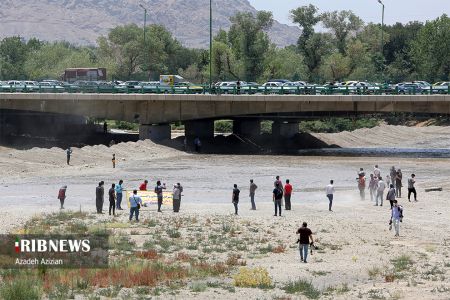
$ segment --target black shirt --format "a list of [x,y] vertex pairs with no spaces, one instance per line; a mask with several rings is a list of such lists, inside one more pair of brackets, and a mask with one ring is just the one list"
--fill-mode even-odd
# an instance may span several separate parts
[[309,244],[309,238],[311,234],[312,236],[312,232],[309,228],[305,227],[302,227],[298,229],[297,234],[300,234],[300,244]]
[[232,199],[234,202],[238,202],[239,200],[239,196],[240,190],[238,188],[234,188],[233,191],[233,199]]
[[283,196],[283,190],[282,192],[281,188],[275,188],[273,191],[274,197],[275,195],[275,200],[281,200]]
[[111,187],[109,190],[109,201],[112,202],[115,200],[115,189]]

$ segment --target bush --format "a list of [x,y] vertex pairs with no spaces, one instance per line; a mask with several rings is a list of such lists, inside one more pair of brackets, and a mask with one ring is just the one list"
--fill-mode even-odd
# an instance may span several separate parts
[[137,131],[139,129],[139,125],[138,124],[122,121],[115,121],[115,128],[125,130],[130,130]]
[[305,296],[310,299],[317,299],[321,296],[321,292],[313,286],[311,282],[301,279],[296,280],[298,281],[291,281],[282,288],[286,293],[292,294],[301,293]]
[[330,118],[328,119],[320,120],[306,121],[300,122],[300,126],[299,128],[301,132],[320,132],[333,133],[345,131],[351,131],[362,128],[371,128],[380,124],[380,120],[373,118],[362,118],[354,120],[347,118]]
[[6,300],[38,300],[42,298],[42,290],[40,285],[35,279],[27,278],[17,278],[11,282],[7,282],[3,283],[0,287],[0,298]]
[[233,125],[232,121],[226,120],[220,120],[214,122],[214,129],[216,132],[225,133],[231,133],[233,130]]
[[241,267],[238,273],[233,276],[234,285],[240,287],[249,287],[270,288],[272,285],[272,280],[268,273],[267,269],[261,267],[253,268]]

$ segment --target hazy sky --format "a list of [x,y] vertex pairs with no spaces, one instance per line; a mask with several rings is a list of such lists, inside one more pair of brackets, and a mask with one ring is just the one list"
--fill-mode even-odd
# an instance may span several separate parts
[[[381,5],[375,0],[310,0],[306,1],[302,0],[249,0],[254,7],[259,10],[265,10],[272,11],[275,19],[286,24],[291,24],[289,17],[289,12],[291,9],[306,5],[312,4],[319,8],[319,12],[338,10],[351,10],[357,15],[363,19],[366,23],[371,22],[377,23],[381,22]],[[398,22],[404,23],[414,20],[424,21],[433,19],[445,13],[450,16],[450,0],[384,0],[385,8],[385,24],[392,24]]]

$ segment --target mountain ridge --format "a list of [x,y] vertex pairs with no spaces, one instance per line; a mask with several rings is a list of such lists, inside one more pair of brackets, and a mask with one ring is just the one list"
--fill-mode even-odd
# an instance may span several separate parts
[[[183,45],[196,48],[206,48],[209,42],[209,0],[150,0],[146,1],[136,0],[21,0],[20,2],[13,0],[2,0],[3,4],[0,10],[0,37],[19,35],[26,38],[34,37],[48,41],[63,40],[82,45],[94,45],[99,36],[106,35],[110,29],[116,26],[134,23],[143,26],[144,11],[138,4],[144,4],[148,10],[147,24],[155,23],[164,25]],[[229,0],[225,3],[213,1],[213,31],[216,32],[220,29],[228,29],[231,24],[229,18],[240,11],[254,13],[258,11],[246,0]],[[286,45],[295,44],[301,31],[296,27],[285,25],[275,21],[272,27],[268,32],[272,42],[281,47]]]

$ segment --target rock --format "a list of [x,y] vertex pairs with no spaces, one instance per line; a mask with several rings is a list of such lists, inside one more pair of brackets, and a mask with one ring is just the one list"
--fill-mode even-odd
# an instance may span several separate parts
[[434,187],[430,188],[426,188],[425,191],[426,192],[437,191],[441,191],[444,189],[441,187]]

